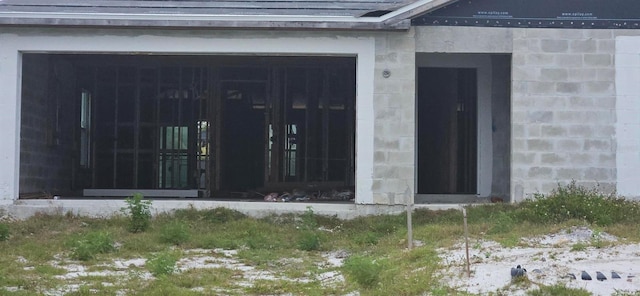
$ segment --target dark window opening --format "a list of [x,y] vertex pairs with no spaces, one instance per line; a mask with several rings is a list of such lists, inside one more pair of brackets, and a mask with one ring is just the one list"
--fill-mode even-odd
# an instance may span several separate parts
[[[75,127],[60,132],[73,138],[63,144],[75,154],[60,165],[68,168],[70,182],[54,186],[43,183],[41,188],[65,187],[66,191],[78,196],[90,189],[98,196],[108,196],[119,189],[162,190],[190,190],[202,197],[261,197],[259,193],[353,188],[355,172],[355,57],[255,57],[233,56],[142,56],[118,55],[25,54],[25,61],[65,63],[63,81],[66,89],[77,92],[74,111],[62,116],[75,119]],[[46,75],[39,77],[37,71],[26,71],[23,89],[49,88]],[[23,109],[23,118],[50,116],[45,109],[34,111]],[[22,96],[26,106],[36,102],[38,96],[28,94]],[[37,182],[26,174],[21,177],[22,182],[31,184]],[[31,127],[22,124],[23,132]],[[30,166],[25,160],[21,165]]]

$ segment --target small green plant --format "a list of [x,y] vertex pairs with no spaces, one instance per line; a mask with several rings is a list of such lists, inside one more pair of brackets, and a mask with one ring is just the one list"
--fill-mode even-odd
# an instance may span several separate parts
[[566,185],[560,185],[549,194],[535,194],[534,199],[525,201],[521,205],[518,216],[522,219],[537,223],[559,223],[574,219],[584,221],[601,226],[607,226],[615,223],[626,222],[637,223],[640,216],[640,203],[639,203],[616,196],[615,192],[608,194],[602,193],[598,187],[592,188],[586,188],[579,185],[574,181]]
[[78,260],[85,261],[93,259],[98,255],[115,251],[114,243],[109,232],[97,231],[95,232],[91,232],[71,240],[71,258]]
[[557,295],[570,296],[586,296],[593,295],[586,290],[582,289],[576,289],[567,287],[561,284],[550,286],[540,286],[539,289],[534,289],[527,292],[526,295],[533,296],[553,296]]
[[301,225],[302,226],[298,227],[301,231],[297,241],[298,249],[306,251],[318,250],[320,247],[320,237],[318,233],[317,234],[318,223],[313,211],[312,207],[307,207],[307,209],[301,216]]
[[587,245],[583,243],[579,242],[571,246],[571,251],[575,251],[573,252],[580,251],[585,251],[587,249]]
[[134,233],[146,231],[150,225],[151,217],[151,213],[150,209],[151,205],[151,200],[144,200],[143,195],[139,193],[135,193],[132,197],[126,199],[125,202],[127,206],[121,210],[127,215],[129,219],[129,223],[128,227],[129,231]]
[[594,229],[592,233],[591,241],[591,245],[594,247],[599,249],[602,248],[606,247],[607,243],[603,236],[604,236],[602,231],[598,229]]
[[176,263],[178,259],[177,254],[165,251],[157,254],[147,260],[146,265],[151,274],[157,277],[172,274],[176,269]]
[[306,211],[303,213],[301,217],[302,221],[302,228],[308,230],[314,230],[318,227],[317,220],[314,214],[312,207],[308,206]]
[[354,236],[354,242],[355,242],[359,245],[375,245],[377,244],[379,240],[379,236],[378,234],[371,231],[367,231],[363,233],[359,233]]
[[512,230],[515,224],[514,220],[508,213],[504,212],[498,212],[493,218],[493,226],[488,230],[487,234],[497,234],[506,233]]
[[4,223],[0,223],[0,241],[4,241],[9,239],[10,233],[10,229],[8,225]]
[[298,249],[300,250],[307,251],[311,251],[318,250],[320,247],[320,238],[318,233],[314,231],[308,230],[303,230],[298,239]]
[[182,244],[188,241],[190,237],[189,225],[179,221],[172,221],[164,226],[161,230],[160,234],[160,238],[162,242],[178,245]]
[[343,269],[346,275],[351,279],[356,282],[361,286],[365,288],[371,288],[375,287],[378,283],[380,279],[380,274],[383,269],[383,265],[373,259],[365,256],[352,256],[347,259],[343,265]]

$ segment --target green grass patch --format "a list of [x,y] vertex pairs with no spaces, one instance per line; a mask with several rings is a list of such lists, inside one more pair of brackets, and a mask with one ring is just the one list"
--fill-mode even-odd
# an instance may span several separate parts
[[103,231],[93,231],[76,237],[72,237],[68,244],[71,249],[71,258],[84,261],[95,259],[98,254],[103,254],[113,252],[115,251],[114,242],[109,232]]
[[[447,248],[460,241],[464,234],[462,213],[458,210],[434,211],[420,209],[413,212],[413,239],[422,243],[411,250],[407,249],[406,214],[359,217],[351,220],[319,215],[310,207],[302,214],[273,215],[258,219],[224,208],[197,210],[192,208],[152,217],[145,214],[152,203],[140,197],[123,215],[107,219],[95,219],[64,213],[53,215],[38,214],[24,221],[2,222],[11,233],[0,244],[0,286],[18,288],[12,295],[39,295],[68,284],[80,284],[84,287],[67,295],[208,295],[345,295],[353,292],[363,295],[466,295],[441,284],[437,271],[445,268],[437,255],[437,248]],[[533,199],[517,204],[492,204],[469,206],[467,210],[471,242],[494,240],[506,247],[521,246],[522,238],[558,232],[576,226],[585,226],[595,230],[591,240],[571,246],[575,252],[589,247],[607,247],[610,243],[605,239],[604,232],[624,238],[628,242],[640,242],[640,217],[637,202],[602,193],[595,189],[584,189],[572,183],[546,195],[536,195]],[[175,273],[176,261],[193,248],[206,249],[192,256],[211,256],[210,262],[232,260],[214,249],[234,249],[233,263],[255,273],[271,275],[267,278],[249,279],[242,270],[231,268],[192,269]],[[86,271],[122,271],[104,266],[113,260],[148,258],[145,266],[129,266],[126,275],[93,276],[61,280],[55,277],[66,272],[60,266],[71,263],[84,265]],[[585,295],[583,291],[557,285],[529,291],[530,295]],[[514,289],[535,288],[535,283],[514,283],[495,295],[507,295]],[[344,265],[336,267],[326,261],[327,254],[343,254]],[[337,271],[347,280],[327,283],[318,278]],[[134,223],[134,211],[145,218]],[[147,279],[149,273],[157,276]],[[0,225],[0,241],[3,230]]]
[[554,296],[558,295],[569,296],[588,296],[593,295],[586,290],[570,288],[562,285],[554,285],[552,286],[542,286],[538,289],[532,290],[527,292],[527,295],[532,296]]

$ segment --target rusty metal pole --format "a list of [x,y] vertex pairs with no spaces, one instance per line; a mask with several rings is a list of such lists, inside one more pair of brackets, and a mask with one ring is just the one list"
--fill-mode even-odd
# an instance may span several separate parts
[[464,225],[465,242],[466,256],[466,268],[468,277],[471,277],[470,272],[470,268],[469,249],[468,230],[467,217],[466,208],[463,207],[462,209]]

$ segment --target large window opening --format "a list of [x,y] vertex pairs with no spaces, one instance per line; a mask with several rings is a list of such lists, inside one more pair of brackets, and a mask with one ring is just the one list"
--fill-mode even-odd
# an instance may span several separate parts
[[[309,196],[329,196],[322,192],[353,190],[355,170],[355,57],[256,57],[234,56],[158,56],[43,54],[24,54],[23,107],[43,99],[33,89],[42,89],[42,95],[64,87],[68,93],[58,93],[59,102],[51,104],[72,106],[61,116],[63,121],[75,122],[75,126],[61,124],[58,136],[68,137],[68,141],[60,142],[60,149],[44,142],[42,148],[21,146],[21,180],[20,189],[50,191],[60,195],[82,196],[121,196],[134,190],[160,197],[262,198],[262,194],[273,192],[308,192]],[[65,171],[64,181],[59,182],[45,176],[36,178],[29,176],[30,160],[31,153],[44,153],[53,157],[64,156],[65,160],[56,165]],[[23,118],[55,117],[46,108],[33,109],[22,108]],[[32,127],[29,122],[23,122],[21,134],[35,137],[47,126],[39,122]],[[42,72],[30,70],[37,62],[49,70]]]

